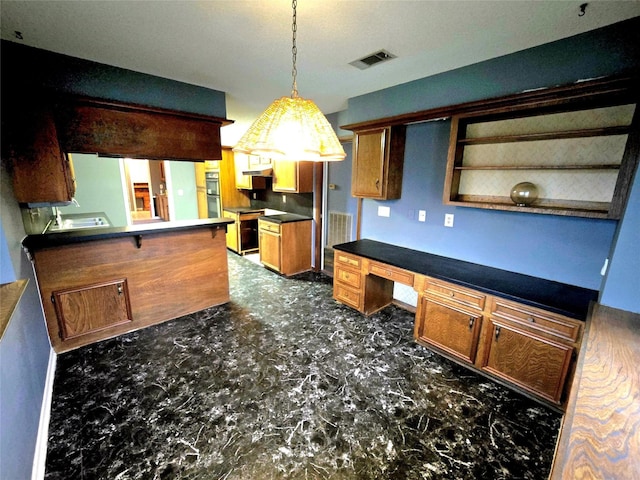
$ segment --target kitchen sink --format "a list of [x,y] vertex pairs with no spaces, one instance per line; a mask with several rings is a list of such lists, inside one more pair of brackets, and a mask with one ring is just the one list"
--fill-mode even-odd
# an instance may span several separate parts
[[54,232],[94,228],[109,227],[111,226],[109,222],[105,217],[99,216],[92,217],[72,218],[63,219],[60,225],[55,222],[55,221],[50,224],[46,231],[49,232]]

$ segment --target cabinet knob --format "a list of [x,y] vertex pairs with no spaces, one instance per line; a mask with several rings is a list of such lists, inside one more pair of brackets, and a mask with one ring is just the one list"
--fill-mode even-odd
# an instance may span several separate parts
[[500,326],[496,326],[495,331],[495,340],[497,341],[500,335],[501,328]]
[[450,296],[453,297],[455,297],[455,293],[454,292],[450,292]]
[[118,294],[121,295],[123,294],[123,289],[122,284],[118,284],[117,291],[118,289]]
[[530,316],[526,319],[531,323],[535,323],[535,318]]
[[469,327],[470,331],[472,329],[475,322],[475,317],[470,317],[469,320]]

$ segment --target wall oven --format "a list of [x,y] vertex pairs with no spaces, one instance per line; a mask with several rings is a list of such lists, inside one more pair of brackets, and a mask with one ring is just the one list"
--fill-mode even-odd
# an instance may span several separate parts
[[219,218],[222,216],[220,190],[219,171],[205,171],[206,190],[208,209],[208,218]]

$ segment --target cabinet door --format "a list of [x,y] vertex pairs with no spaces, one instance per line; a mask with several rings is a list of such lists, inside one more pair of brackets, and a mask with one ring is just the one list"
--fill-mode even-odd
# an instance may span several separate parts
[[309,193],[313,191],[313,162],[302,162],[279,160],[273,160],[273,181],[272,190],[278,192],[305,193]]
[[127,285],[126,280],[122,279],[114,281],[53,292],[52,299],[54,303],[60,331],[60,335],[63,340],[69,339],[132,321]]
[[416,339],[435,346],[468,363],[473,363],[476,355],[482,318],[480,314],[467,311],[459,307],[439,302],[421,294],[417,315],[414,335]]
[[378,198],[382,197],[382,189],[384,178],[384,174],[385,146],[388,129],[384,128],[358,133],[355,138],[354,149],[352,188],[352,195],[357,196],[373,198]]
[[356,197],[384,199],[399,199],[401,194],[406,126],[400,125],[398,126],[388,127],[356,132],[354,144],[352,183],[352,195]]
[[225,211],[222,215],[226,218],[234,219],[234,223],[227,224],[226,238],[226,243],[227,247],[235,252],[239,252],[238,229],[237,218],[235,214],[229,213]]
[[260,228],[259,233],[259,245],[260,261],[266,266],[280,272],[281,268],[280,241],[281,238],[279,233],[271,232]]
[[489,326],[490,344],[481,365],[481,369],[504,379],[557,404],[561,403],[565,381],[572,359],[573,347],[548,339],[522,329],[505,321],[492,318]]
[[243,172],[248,170],[253,166],[260,165],[260,157],[254,155],[250,155],[236,152],[234,153],[235,173],[235,183],[237,189],[246,189],[250,190],[255,189],[264,189],[266,185],[265,177],[256,177],[249,175],[244,175]]
[[66,202],[71,200],[75,194],[75,187],[70,158],[63,153],[58,142],[57,132],[51,109],[45,104],[40,105],[25,105],[25,111],[16,116],[15,122],[6,137],[9,144],[9,155],[12,161],[12,168],[14,192],[17,201],[23,203],[58,202]]

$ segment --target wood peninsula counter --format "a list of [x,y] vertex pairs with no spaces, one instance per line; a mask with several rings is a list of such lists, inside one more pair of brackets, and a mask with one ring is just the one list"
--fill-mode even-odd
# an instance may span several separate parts
[[575,369],[575,361],[581,345],[586,320],[593,302],[597,300],[597,291],[552,281],[365,239],[334,246],[334,298],[368,316],[393,302],[393,282],[411,286],[418,294],[414,336],[417,342],[455,361],[559,410],[564,410]]
[[222,218],[201,220],[147,224],[142,226],[88,229],[27,236],[22,242],[33,262],[52,347],[59,353],[185,315],[229,301],[229,287],[225,232],[230,220]]

